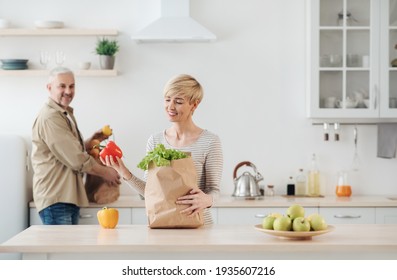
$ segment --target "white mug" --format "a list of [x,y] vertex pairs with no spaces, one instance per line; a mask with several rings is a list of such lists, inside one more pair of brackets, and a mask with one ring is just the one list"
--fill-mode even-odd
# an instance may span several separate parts
[[363,55],[362,58],[362,67],[369,67],[370,65],[370,59],[368,55]]
[[332,97],[334,96],[330,97],[326,97],[324,100],[324,107],[327,108],[335,108],[336,102],[336,97]]

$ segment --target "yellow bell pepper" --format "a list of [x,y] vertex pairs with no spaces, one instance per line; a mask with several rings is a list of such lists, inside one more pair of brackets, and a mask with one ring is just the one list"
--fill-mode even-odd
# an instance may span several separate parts
[[99,224],[104,228],[110,229],[114,229],[117,226],[119,217],[119,213],[117,209],[113,208],[111,208],[103,207],[102,209],[97,212],[97,216]]

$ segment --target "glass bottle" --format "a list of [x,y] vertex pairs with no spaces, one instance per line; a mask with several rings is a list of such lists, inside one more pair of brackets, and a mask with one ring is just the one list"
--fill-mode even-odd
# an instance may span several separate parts
[[290,176],[287,184],[287,195],[291,195],[291,196],[295,195],[295,184],[292,176]]
[[306,176],[303,171],[305,170],[301,169],[303,168],[299,169],[299,172],[296,178],[295,191],[295,195],[301,196],[305,196],[306,194],[307,183]]
[[318,169],[316,156],[314,153],[312,156],[311,167],[308,177],[308,195],[311,196],[320,196],[320,173]]

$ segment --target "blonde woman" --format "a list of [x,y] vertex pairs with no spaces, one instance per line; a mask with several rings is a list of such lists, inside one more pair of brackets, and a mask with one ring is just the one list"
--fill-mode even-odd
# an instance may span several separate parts
[[[223,164],[223,156],[221,144],[219,137],[213,133],[196,125],[193,119],[193,115],[203,98],[203,91],[202,87],[198,81],[190,75],[183,74],[175,77],[168,81],[164,89],[164,107],[166,116],[171,123],[170,127],[158,133],[151,135],[147,143],[147,152],[153,150],[157,144],[162,144],[167,148],[175,149],[186,152],[190,152],[197,172],[199,190],[193,190],[188,194],[179,198],[177,203],[190,206],[181,212],[192,215],[201,210],[204,210],[204,220],[205,224],[211,224],[212,220],[209,209],[213,204],[215,200],[219,195]],[[139,192],[139,194],[144,195],[145,182],[134,175],[129,170],[124,164],[122,160],[117,159],[117,163],[111,158],[106,158],[106,165],[113,167],[123,177],[125,181]]]

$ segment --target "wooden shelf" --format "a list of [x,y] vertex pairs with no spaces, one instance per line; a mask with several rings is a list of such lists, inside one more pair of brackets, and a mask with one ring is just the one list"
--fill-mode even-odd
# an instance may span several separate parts
[[[0,76],[15,76],[20,77],[35,76],[46,76],[49,74],[49,70],[32,69],[29,69],[25,70],[0,70]],[[105,70],[96,69],[92,70],[78,70],[74,71],[74,72],[76,76],[87,77],[114,77],[118,75],[118,71],[114,69],[110,70]]]
[[114,29],[94,29],[72,28],[56,28],[50,29],[36,28],[38,29],[33,28],[29,29],[23,28],[11,28],[7,29],[0,29],[0,36],[118,36],[118,31]]

